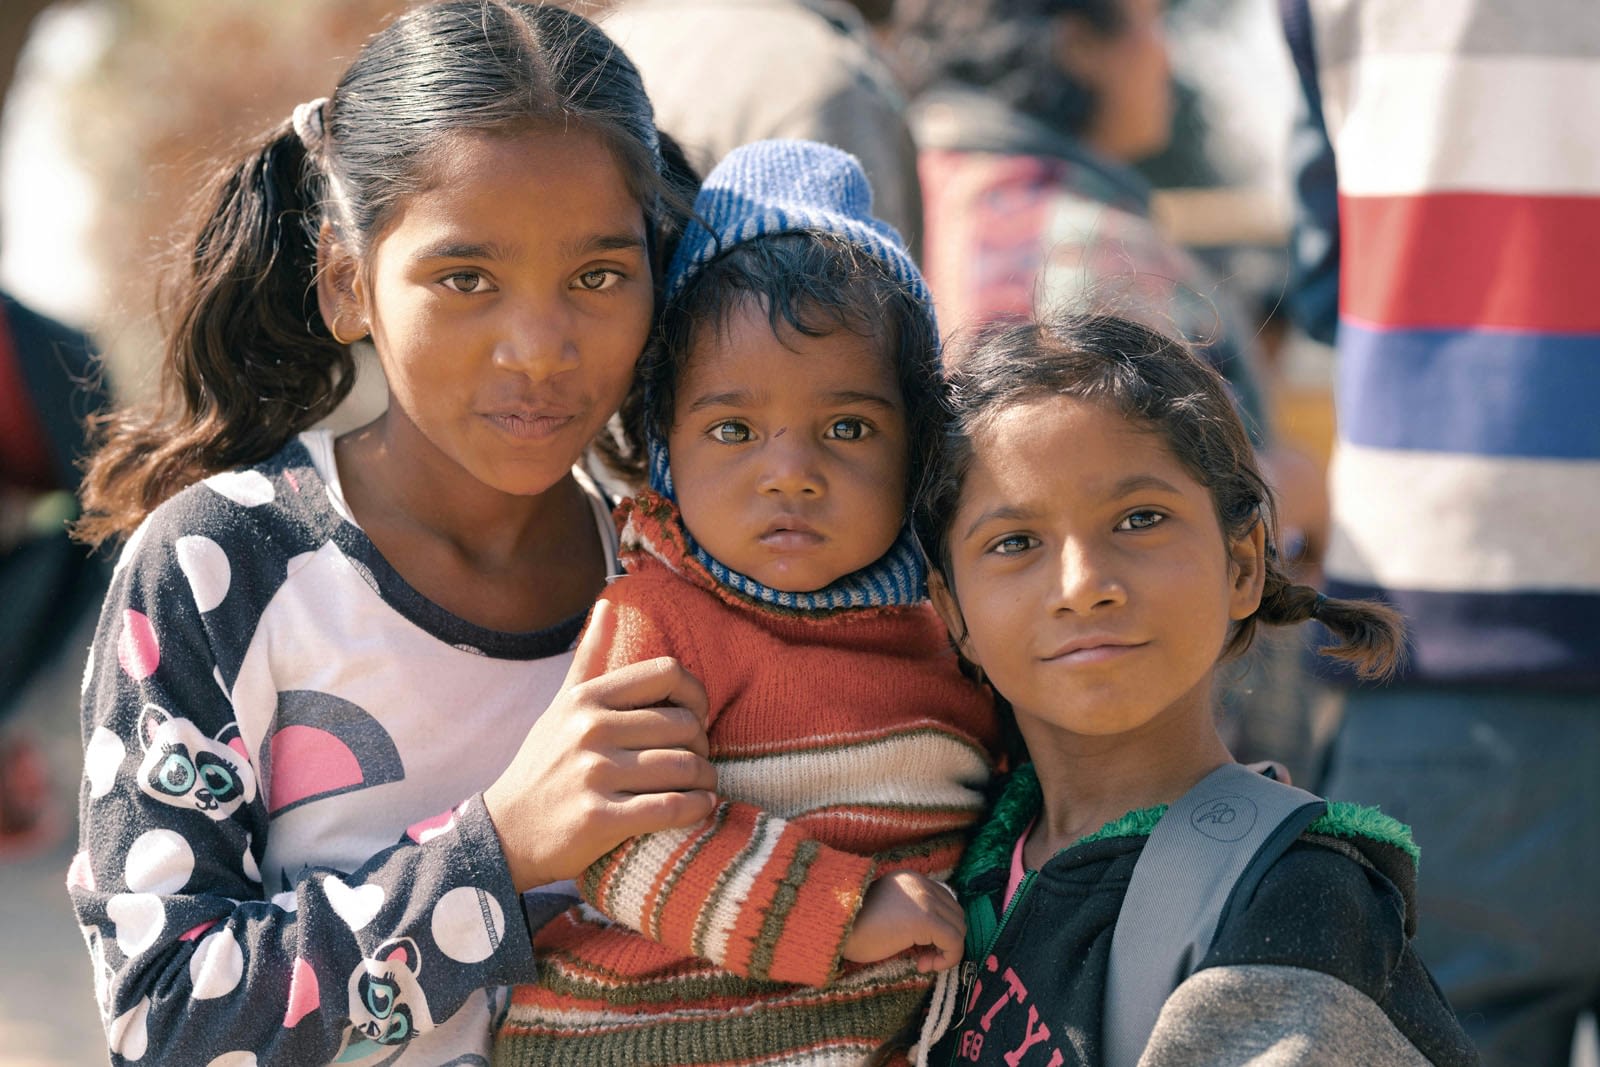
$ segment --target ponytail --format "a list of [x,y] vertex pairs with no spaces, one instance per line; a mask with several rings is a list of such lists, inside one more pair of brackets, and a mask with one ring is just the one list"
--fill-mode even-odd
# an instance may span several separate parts
[[1400,613],[1379,601],[1329,598],[1312,587],[1291,582],[1274,557],[1268,556],[1262,600],[1256,613],[1240,624],[1229,642],[1229,652],[1243,652],[1252,637],[1254,624],[1294,625],[1315,619],[1338,639],[1337,643],[1317,649],[1321,654],[1350,665],[1358,677],[1369,680],[1384,680],[1393,676],[1399,666],[1404,649],[1404,628]]
[[236,168],[223,171],[202,196],[203,216],[184,263],[178,265],[172,285],[176,292],[163,355],[162,396],[153,410],[122,410],[98,418],[92,427],[98,448],[85,473],[82,516],[73,533],[94,547],[128,534],[157,506],[186,485],[223,470],[257,463],[275,453],[294,435],[332,413],[354,383],[354,360],[347,347],[335,341],[322,319],[316,297],[316,254],[322,178],[290,124],[286,123]]

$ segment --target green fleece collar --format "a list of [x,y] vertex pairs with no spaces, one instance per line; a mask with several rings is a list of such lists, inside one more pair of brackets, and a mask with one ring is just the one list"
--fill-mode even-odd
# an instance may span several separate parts
[[[966,893],[972,880],[984,871],[1008,867],[1015,842],[1042,809],[1042,791],[1032,762],[1020,765],[1006,780],[987,820],[964,855],[954,879],[958,891]],[[1415,869],[1420,853],[1408,826],[1376,809],[1347,802],[1328,802],[1328,810],[1307,828],[1305,835],[1320,835],[1348,840],[1358,847],[1373,844],[1402,851]],[[1128,812],[1075,842],[1073,846],[1120,837],[1148,836],[1168,807],[1162,804]]]
[[1329,801],[1327,812],[1308,826],[1304,834],[1321,835],[1354,840],[1359,845],[1362,840],[1396,848],[1408,855],[1414,867],[1419,862],[1420,852],[1407,825],[1383,813],[1380,809],[1348,802]]

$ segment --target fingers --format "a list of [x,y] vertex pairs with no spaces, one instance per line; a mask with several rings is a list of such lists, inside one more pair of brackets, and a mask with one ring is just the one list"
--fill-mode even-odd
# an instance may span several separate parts
[[573,659],[563,684],[562,689],[573,687],[600,677],[605,673],[608,650],[611,646],[616,626],[615,608],[606,599],[600,599],[594,605],[584,631],[574,651]]
[[608,829],[618,842],[664,829],[688,828],[712,816],[718,802],[713,792],[702,790],[678,792],[661,792],[628,796],[613,802],[608,819]]
[[923,973],[947,969],[956,965],[962,957],[966,930],[965,915],[952,891],[942,883],[912,872],[897,872],[893,877],[904,880],[903,884],[914,898],[922,914],[915,953],[918,970]]
[[639,752],[654,749],[684,749],[703,759],[709,758],[709,745],[700,717],[690,709],[679,707],[655,707],[633,711],[600,713],[593,722],[597,742],[609,749]]
[[935,970],[945,970],[958,964],[963,954],[965,931],[964,917],[958,914],[952,917],[937,910],[931,910],[927,913],[925,925],[925,940],[920,937],[917,949],[917,963],[919,971],[925,973]]
[[694,713],[703,725],[706,718],[708,703],[704,688],[698,680],[671,657],[659,657],[654,659],[628,664],[590,679],[583,684],[585,699],[605,707],[621,710],[650,708],[661,705],[671,705],[684,708]]
[[683,748],[650,748],[632,752],[620,752],[613,756],[611,772],[615,777],[611,797],[621,799],[636,795],[700,791],[714,795],[717,785],[716,771],[712,764],[702,756]]

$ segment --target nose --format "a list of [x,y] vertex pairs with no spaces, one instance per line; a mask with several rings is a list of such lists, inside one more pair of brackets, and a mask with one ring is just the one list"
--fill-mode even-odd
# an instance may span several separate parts
[[1054,610],[1084,614],[1127,602],[1127,591],[1119,575],[1113,554],[1108,549],[1077,538],[1067,538],[1056,555],[1056,573],[1052,588]]
[[818,448],[799,431],[780,429],[769,438],[763,450],[758,486],[760,493],[776,495],[819,496],[826,490],[826,481],[823,472]]
[[572,312],[561,301],[537,302],[528,301],[508,309],[496,332],[492,357],[495,367],[541,381],[576,367],[581,362]]

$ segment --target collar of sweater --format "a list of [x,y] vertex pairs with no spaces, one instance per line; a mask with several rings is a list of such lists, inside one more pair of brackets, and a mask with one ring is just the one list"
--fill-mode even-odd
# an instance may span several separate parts
[[887,554],[870,565],[823,588],[806,594],[776,590],[728,568],[696,544],[683,525],[676,503],[654,490],[644,490],[620,503],[615,515],[621,532],[621,562],[630,570],[641,557],[652,557],[685,579],[712,592],[725,601],[739,607],[754,608],[786,616],[827,616],[841,611],[884,610],[915,605],[925,599],[925,569],[920,548],[907,525]]

